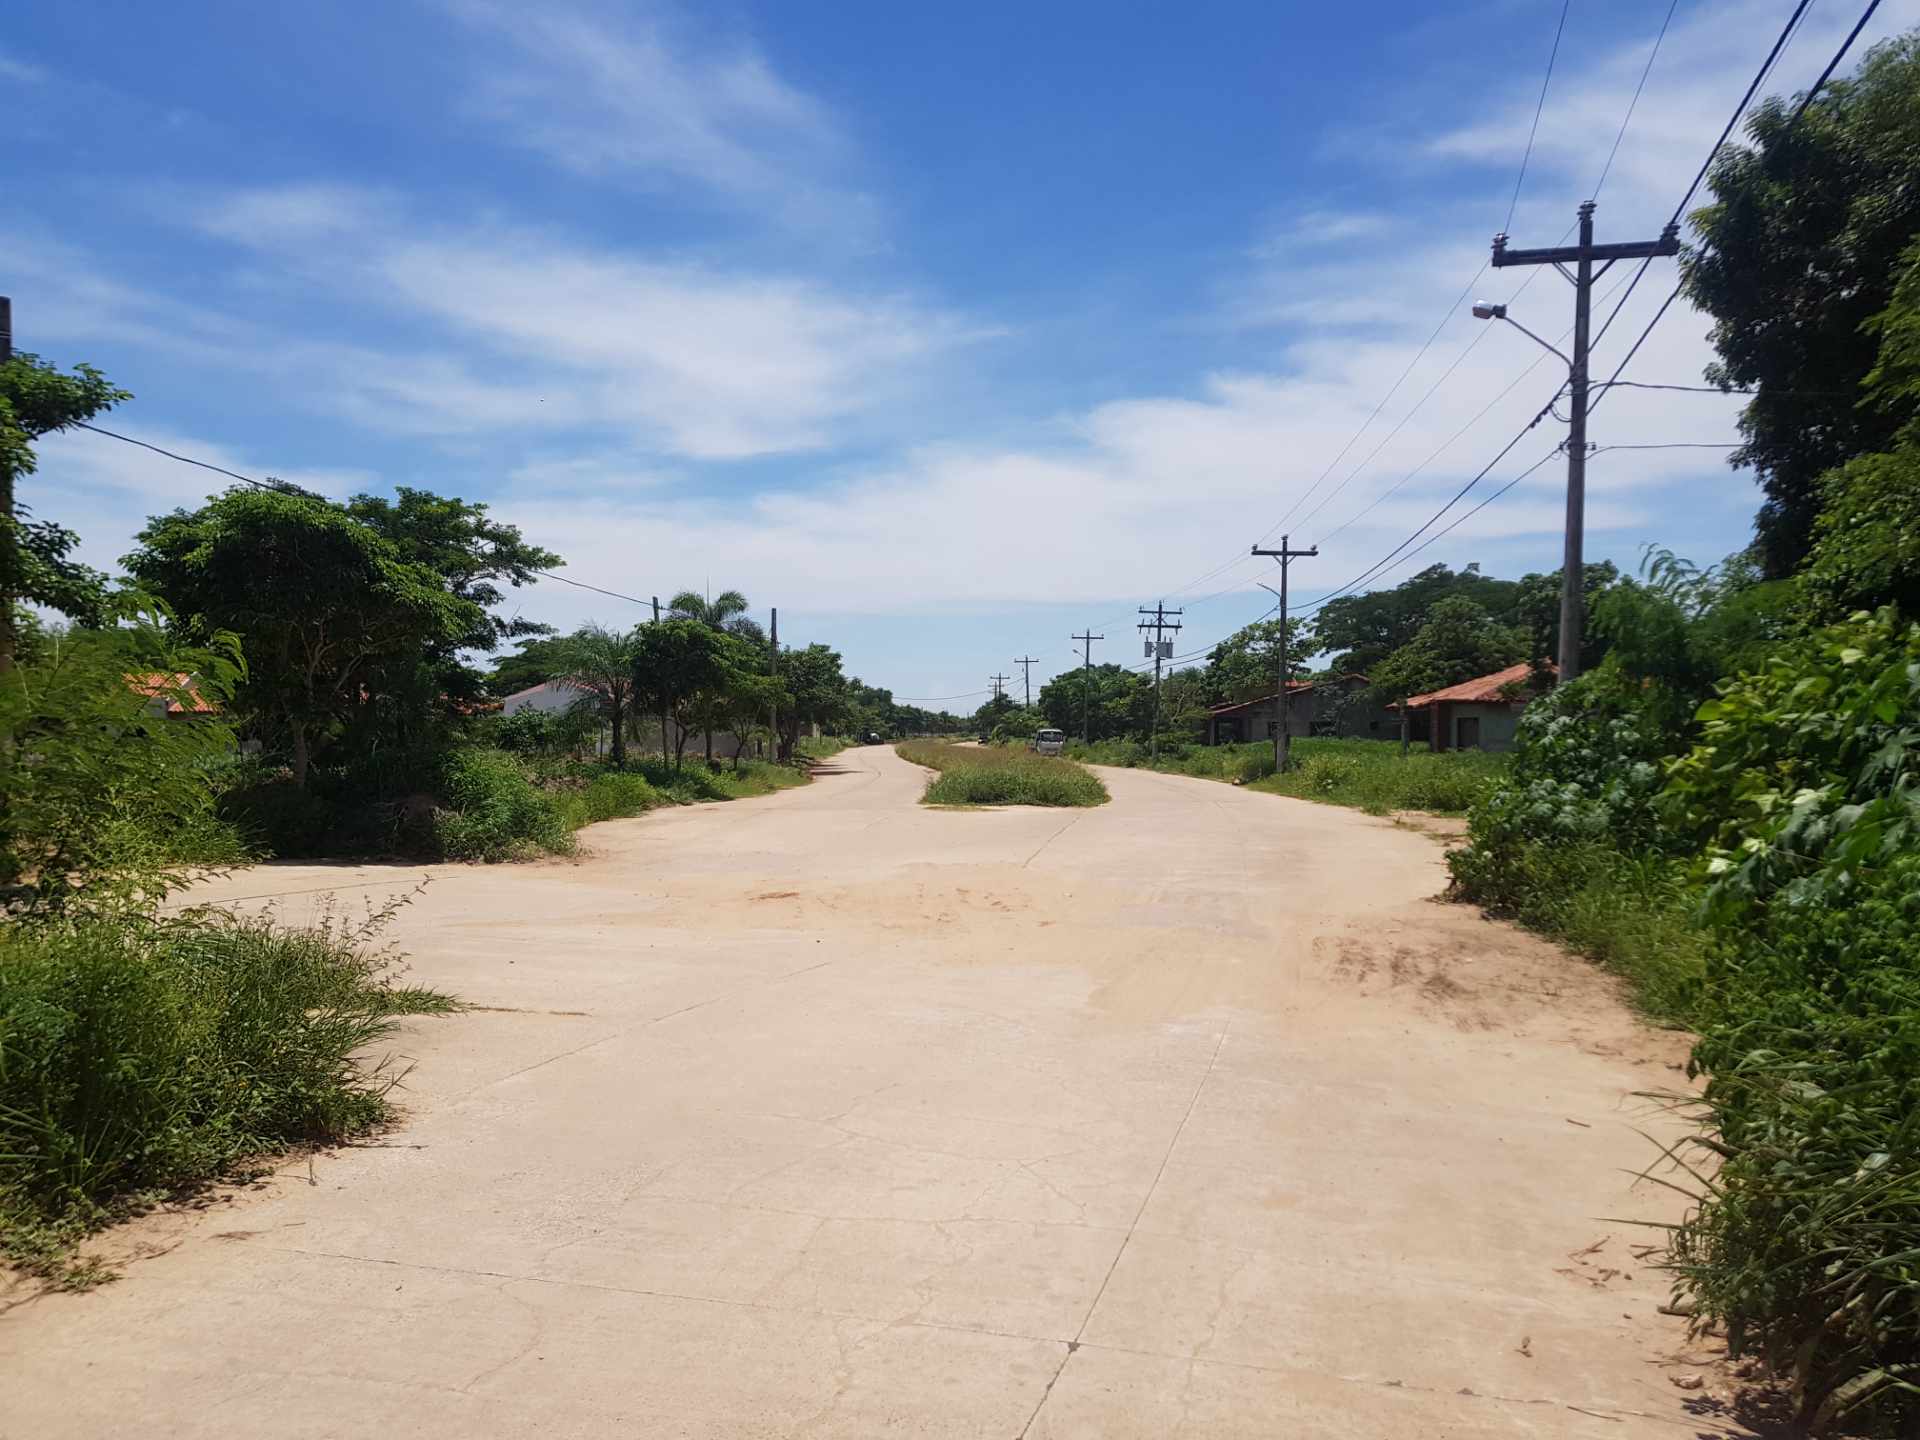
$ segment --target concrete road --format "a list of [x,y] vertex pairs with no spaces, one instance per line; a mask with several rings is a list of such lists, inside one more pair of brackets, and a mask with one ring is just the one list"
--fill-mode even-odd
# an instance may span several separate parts
[[[1671,1218],[1673,1195],[1627,1178],[1651,1157],[1639,1091],[1677,1083],[1678,1042],[1639,1029],[1588,967],[1461,907],[1433,903],[1445,877],[1435,840],[1356,813],[1138,772],[1107,772],[1114,802],[1093,811],[938,812],[915,805],[923,773],[868,747],[801,791],[596,826],[580,860],[525,867],[442,867],[392,927],[416,974],[485,1008],[412,1026],[400,1046],[407,1123],[379,1143],[324,1154],[204,1208],[141,1221],[111,1243],[149,1253],[103,1291],[42,1297],[0,1317],[0,1433],[8,1437],[970,1437],[1674,1437],[1724,1434],[1699,1396],[1669,1383],[1683,1338],[1631,1220]],[[207,893],[304,916],[332,893],[350,910],[412,886],[419,869],[274,866],[236,875]]]

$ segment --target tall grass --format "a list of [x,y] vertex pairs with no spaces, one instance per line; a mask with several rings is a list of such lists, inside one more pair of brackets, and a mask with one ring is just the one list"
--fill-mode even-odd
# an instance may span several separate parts
[[948,805],[1020,805],[1085,807],[1105,803],[1109,797],[1103,782],[1082,766],[1065,758],[1045,757],[1003,746],[962,746],[939,741],[906,741],[896,745],[896,752],[909,761],[938,771],[922,798],[924,803]]
[[1284,775],[1275,775],[1271,741],[1213,746],[1164,743],[1157,759],[1150,759],[1148,745],[1129,739],[1070,745],[1068,755],[1089,763],[1141,768],[1247,785],[1262,791],[1362,809],[1379,815],[1400,809],[1462,815],[1506,771],[1506,757],[1477,751],[1434,752],[1419,747],[1402,756],[1398,743],[1363,739],[1301,738],[1290,745],[1291,769]]
[[357,928],[329,920],[312,929],[285,929],[269,918],[214,914],[174,920],[93,919],[0,928],[0,1256],[33,1272],[58,1276],[75,1241],[145,1196],[227,1175],[246,1162],[302,1142],[337,1141],[378,1125],[390,1116],[389,1093],[399,1076],[371,1047],[391,1035],[402,1015],[442,1013],[458,1007],[444,994],[400,985],[397,959],[373,940],[384,914]]

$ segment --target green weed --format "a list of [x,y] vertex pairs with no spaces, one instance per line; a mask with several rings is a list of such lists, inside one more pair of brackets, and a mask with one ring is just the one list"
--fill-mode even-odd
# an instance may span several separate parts
[[1105,803],[1109,797],[1103,782],[1082,766],[1064,758],[1040,756],[1002,746],[962,746],[936,741],[906,741],[894,747],[904,759],[941,772],[928,784],[923,803],[951,805],[989,805],[1090,806]]

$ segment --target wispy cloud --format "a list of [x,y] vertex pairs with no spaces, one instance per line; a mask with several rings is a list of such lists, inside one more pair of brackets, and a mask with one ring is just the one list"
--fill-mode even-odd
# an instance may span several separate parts
[[390,406],[393,429],[485,431],[510,426],[598,426],[619,429],[646,451],[702,459],[731,459],[828,447],[850,427],[900,401],[921,367],[991,331],[906,294],[860,291],[800,274],[719,268],[594,247],[540,230],[484,224],[432,224],[411,219],[392,198],[332,185],[225,194],[202,209],[202,229],[261,253],[305,284],[317,281],[442,332],[456,345],[423,355],[366,353],[363,347],[303,347],[339,375],[341,396],[371,423]]
[[641,185],[689,189],[791,226],[869,238],[879,217],[876,201],[845,180],[853,152],[841,125],[822,102],[782,78],[764,56],[745,42],[698,37],[688,21],[657,12],[617,20],[563,5],[503,5],[491,0],[449,0],[448,9],[482,39],[473,73],[472,109],[514,141],[581,175]]

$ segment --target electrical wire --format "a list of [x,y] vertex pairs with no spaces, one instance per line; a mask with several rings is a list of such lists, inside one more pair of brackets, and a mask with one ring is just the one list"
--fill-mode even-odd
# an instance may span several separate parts
[[[214,472],[266,492],[313,499],[320,503],[328,503],[322,497],[309,496],[293,487],[260,480],[216,464],[175,452],[145,441],[86,422],[74,422],[73,428],[81,429],[156,453],[177,462]],[[534,570],[529,572],[574,587],[651,608],[654,601],[617,592],[582,582],[546,570]]]
[[1524,151],[1506,221],[1502,231],[1510,229],[1534,145],[1570,6],[1571,0],[1563,0],[1562,6],[1526,146]]
[[1677,8],[1679,0],[1670,0],[1669,7],[1630,101],[1606,161],[1589,199],[1597,200],[1611,169]]

